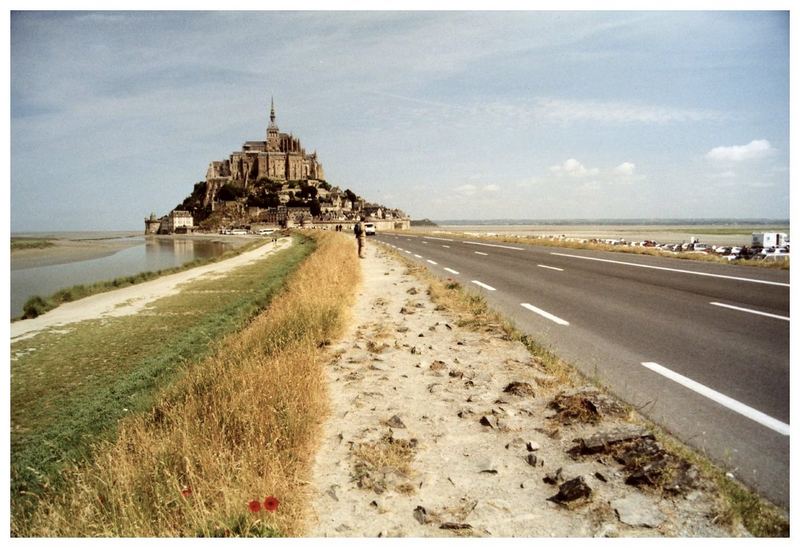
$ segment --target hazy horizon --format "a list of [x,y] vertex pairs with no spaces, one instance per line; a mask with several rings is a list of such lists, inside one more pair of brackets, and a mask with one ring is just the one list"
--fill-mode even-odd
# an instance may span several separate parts
[[789,218],[789,12],[589,12],[307,12],[11,12],[11,228],[12,232],[139,229],[151,211],[162,216],[184,199],[204,176],[209,162],[226,158],[246,140],[263,139],[271,95],[275,98],[278,126],[300,138],[307,151],[317,150],[329,182],[386,206],[403,209],[414,218],[464,219]]

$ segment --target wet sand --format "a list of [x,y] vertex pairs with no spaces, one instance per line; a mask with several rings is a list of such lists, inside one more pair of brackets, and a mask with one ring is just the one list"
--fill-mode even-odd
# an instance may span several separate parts
[[[124,249],[144,243],[145,238],[141,233],[127,232],[117,233],[70,233],[48,234],[14,234],[11,238],[33,238],[50,241],[55,245],[44,248],[11,250],[11,270],[57,265],[96,259],[111,255]],[[254,238],[249,236],[235,236],[212,234],[190,234],[192,235],[148,236],[148,238],[207,240],[218,240],[238,247]],[[109,235],[103,238],[97,234]]]

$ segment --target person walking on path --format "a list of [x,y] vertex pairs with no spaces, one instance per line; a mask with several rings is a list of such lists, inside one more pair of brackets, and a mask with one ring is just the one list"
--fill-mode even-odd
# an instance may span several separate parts
[[359,258],[364,258],[364,251],[366,236],[362,222],[364,219],[362,215],[358,220],[354,226],[354,233],[357,241],[358,247],[358,254]]

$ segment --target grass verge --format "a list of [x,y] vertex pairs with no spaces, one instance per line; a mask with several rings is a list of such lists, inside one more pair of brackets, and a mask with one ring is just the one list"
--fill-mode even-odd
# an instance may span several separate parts
[[161,299],[139,315],[84,322],[69,326],[69,332],[49,332],[12,344],[11,383],[11,474],[12,518],[16,524],[25,522],[40,500],[59,488],[64,468],[88,457],[91,443],[112,438],[117,421],[130,414],[142,411],[151,406],[155,393],[178,373],[181,366],[203,358],[212,350],[215,341],[243,326],[269,302],[297,266],[315,248],[312,241],[299,237],[293,246],[277,255],[233,271],[222,282],[218,279],[201,279],[187,285],[179,294]]
[[[327,342],[341,333],[360,275],[350,239],[338,234],[320,232],[312,236],[318,248],[304,260],[266,310],[257,316],[243,330],[230,334],[213,346],[213,352],[202,360],[183,364],[171,383],[142,410],[119,420],[114,438],[93,443],[91,459],[64,469],[62,488],[38,495],[36,508],[25,521],[12,521],[12,533],[19,536],[271,536],[299,534],[307,505],[303,479],[310,473],[310,463],[325,409],[325,383],[321,366]],[[247,504],[270,495],[281,501],[277,512],[251,511]]]
[[154,271],[148,271],[90,284],[80,284],[61,289],[46,298],[36,295],[30,297],[23,306],[23,314],[20,319],[27,319],[34,318],[65,303],[70,302],[96,294],[144,282],[163,276],[183,271],[200,266],[224,260],[253,249],[265,243],[264,240],[258,240],[228,251],[216,257],[193,260],[176,267]]
[[[530,336],[521,332],[510,321],[490,307],[483,296],[466,289],[459,283],[450,279],[443,280],[433,274],[425,267],[417,264],[384,246],[384,250],[405,265],[410,273],[420,279],[429,286],[429,294],[438,307],[455,314],[459,326],[474,330],[495,332],[507,339],[523,343],[537,363],[565,389],[591,383],[604,391],[608,389],[580,373],[575,367],[561,359],[557,355]],[[716,487],[718,499],[718,521],[732,525],[740,523],[755,537],[789,537],[789,524],[785,512],[756,494],[739,482],[726,476],[725,472],[708,459],[672,436],[661,428],[629,408],[629,413],[636,417],[635,421],[641,423],[651,430],[668,451],[686,460],[697,467],[703,477],[708,480]]]

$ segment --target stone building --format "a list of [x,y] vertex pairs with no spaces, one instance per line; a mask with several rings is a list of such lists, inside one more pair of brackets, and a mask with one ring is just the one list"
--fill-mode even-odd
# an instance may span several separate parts
[[257,180],[288,181],[322,181],[325,177],[322,165],[318,160],[316,151],[308,155],[298,139],[291,134],[280,132],[276,122],[274,100],[271,104],[269,121],[264,141],[246,141],[240,151],[233,152],[226,160],[211,162],[206,174],[207,192],[212,194],[209,202],[213,204],[213,193],[227,183],[238,183],[246,189],[251,182]]
[[[194,228],[193,217],[189,211],[179,210],[173,210],[167,215],[155,221],[155,215],[152,213],[150,219],[146,220],[146,234],[184,234],[193,232]],[[155,223],[159,223],[155,232],[147,232],[155,227]]]
[[156,218],[155,213],[151,213],[150,218],[145,218],[145,235],[158,234],[160,229],[161,223],[160,219]]

